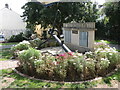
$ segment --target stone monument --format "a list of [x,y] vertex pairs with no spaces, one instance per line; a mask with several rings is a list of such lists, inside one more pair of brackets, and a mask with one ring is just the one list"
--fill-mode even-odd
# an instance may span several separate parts
[[63,26],[64,42],[72,51],[74,51],[78,50],[78,52],[84,52],[92,50],[95,50],[93,49],[94,47],[95,31],[96,30],[95,27],[95,22],[88,22],[84,23],[64,23]]

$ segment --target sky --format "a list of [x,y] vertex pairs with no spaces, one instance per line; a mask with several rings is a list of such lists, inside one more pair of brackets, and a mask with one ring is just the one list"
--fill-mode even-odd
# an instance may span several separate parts
[[92,0],[94,3],[95,1],[99,3],[97,4],[103,5],[101,4],[105,3],[105,0]]
[[[29,1],[30,0],[0,0],[0,9],[4,8],[6,3],[9,5],[9,9],[10,8],[17,13],[21,15],[23,14],[21,13],[25,10],[21,9],[21,8],[25,3]],[[102,4],[106,1],[104,0],[93,0],[91,1],[96,1],[100,4]],[[41,0],[43,1],[45,0]]]
[[22,15],[22,13],[24,10],[20,8],[28,1],[26,0],[0,0],[0,9],[4,8],[6,3],[9,5],[9,9],[10,8],[17,13],[21,15]]

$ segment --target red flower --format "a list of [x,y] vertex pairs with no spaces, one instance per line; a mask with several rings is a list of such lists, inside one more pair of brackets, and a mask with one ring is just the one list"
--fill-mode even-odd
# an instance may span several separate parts
[[73,52],[68,52],[69,55],[73,56]]
[[60,54],[59,56],[64,57],[66,56],[65,52],[64,54]]

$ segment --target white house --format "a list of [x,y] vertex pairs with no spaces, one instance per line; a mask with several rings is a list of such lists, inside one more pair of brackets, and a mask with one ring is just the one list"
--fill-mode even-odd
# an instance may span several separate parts
[[0,12],[0,33],[1,33],[6,37],[4,38],[9,38],[10,36],[19,34],[20,32],[24,32],[26,29],[26,25],[24,21],[23,23],[22,17],[21,19],[20,15],[13,11],[9,8],[8,4],[5,4],[5,8],[1,9]]

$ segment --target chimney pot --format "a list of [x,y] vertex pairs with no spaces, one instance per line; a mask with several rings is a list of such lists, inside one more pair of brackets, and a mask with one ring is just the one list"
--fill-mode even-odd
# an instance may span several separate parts
[[7,4],[5,4],[5,8],[9,8],[9,5]]

